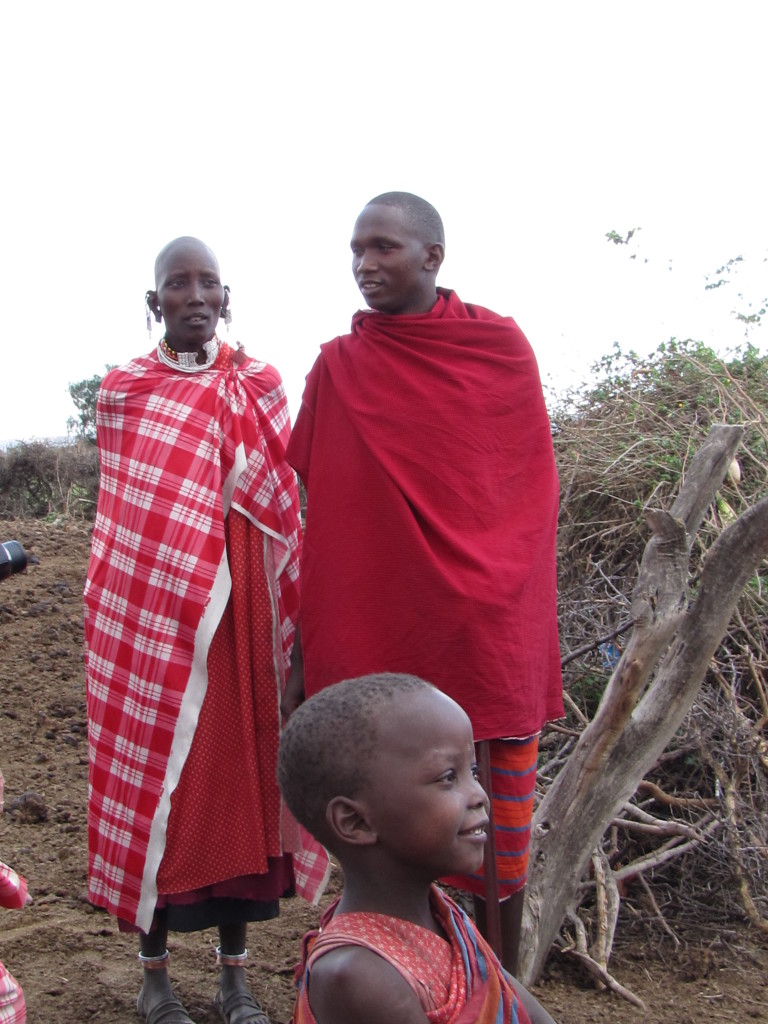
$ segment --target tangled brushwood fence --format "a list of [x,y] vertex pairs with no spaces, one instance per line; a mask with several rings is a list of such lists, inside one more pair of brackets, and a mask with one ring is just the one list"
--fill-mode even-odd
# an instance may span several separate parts
[[[659,680],[681,688],[687,681],[668,675],[685,618],[701,612],[705,577],[719,537],[723,587],[709,598],[725,607],[738,569],[736,554],[722,556],[723,547],[740,534],[758,551],[766,524],[768,360],[750,347],[724,362],[699,343],[670,343],[646,360],[616,351],[597,365],[593,383],[566,397],[554,412],[553,428],[563,494],[560,523],[560,600],[568,721],[543,737],[540,783],[546,794],[536,814],[544,835],[534,836],[527,920],[529,954],[521,975],[529,980],[537,975],[553,939],[607,984],[613,984],[607,969],[619,906],[674,944],[678,940],[663,913],[665,901],[675,899],[677,915],[710,916],[721,926],[737,910],[760,932],[768,933],[768,746],[766,742],[768,653],[768,570],[763,553],[746,572],[736,607],[704,675],[704,683],[679,728],[615,807],[607,797],[595,841],[591,842],[587,811],[576,799],[584,787],[598,790],[608,770],[622,765],[649,716],[639,705]],[[572,846],[566,877],[577,862],[585,868],[562,893],[553,928],[546,903],[557,897],[548,842]],[[723,465],[708,468],[692,497],[693,455],[714,425],[731,423],[741,428],[722,427],[716,446]],[[658,590],[661,551],[678,558],[671,594]],[[669,636],[656,635],[659,669],[644,663],[643,639],[659,627],[664,618]],[[591,723],[602,716],[608,729],[621,729],[606,745]],[[606,705],[623,703],[616,720],[606,716]],[[575,856],[574,833],[588,846]],[[656,580],[644,580],[655,561]],[[571,799],[581,812],[570,818]],[[743,533],[750,516],[754,534]],[[703,494],[703,507],[690,513]],[[572,795],[559,805],[570,784]]]
[[36,441],[18,443],[0,453],[0,516],[44,518],[66,515],[84,518],[94,518],[98,493],[98,458],[95,445],[81,440],[72,444],[58,444]]

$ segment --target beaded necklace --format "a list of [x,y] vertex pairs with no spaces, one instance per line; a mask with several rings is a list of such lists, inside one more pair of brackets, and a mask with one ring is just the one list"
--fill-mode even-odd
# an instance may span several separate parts
[[202,364],[197,362],[199,352],[178,352],[169,345],[164,334],[158,343],[157,350],[158,356],[161,361],[172,368],[188,373],[200,371],[212,366],[218,355],[221,342],[215,334],[212,338],[202,346],[202,351],[205,355],[205,360]]

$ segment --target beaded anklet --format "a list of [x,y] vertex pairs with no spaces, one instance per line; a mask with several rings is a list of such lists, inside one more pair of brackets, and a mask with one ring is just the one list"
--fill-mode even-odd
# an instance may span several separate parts
[[216,962],[218,966],[237,967],[245,967],[245,962],[248,956],[248,952],[246,948],[242,953],[236,954],[228,954],[222,953],[220,945],[215,949],[216,957]]

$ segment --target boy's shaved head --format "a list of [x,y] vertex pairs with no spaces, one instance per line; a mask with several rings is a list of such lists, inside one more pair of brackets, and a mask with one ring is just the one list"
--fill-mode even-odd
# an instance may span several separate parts
[[219,267],[218,261],[211,248],[199,239],[192,236],[181,236],[166,244],[157,256],[154,265],[155,284],[156,288],[160,285],[164,268],[170,256],[178,250],[183,249],[196,249],[205,253],[210,259],[218,271]]
[[355,798],[368,781],[369,772],[378,737],[377,723],[380,713],[404,694],[435,690],[432,685],[415,676],[391,673],[381,673],[343,681],[323,690],[302,704],[291,716],[281,738],[278,759],[278,781],[286,803],[296,819],[319,840],[327,843],[326,808],[335,796]]
[[445,239],[443,224],[438,212],[430,203],[418,196],[407,192],[392,191],[378,196],[369,201],[368,206],[377,204],[397,207],[402,211],[422,242],[427,245],[438,243],[444,247]]

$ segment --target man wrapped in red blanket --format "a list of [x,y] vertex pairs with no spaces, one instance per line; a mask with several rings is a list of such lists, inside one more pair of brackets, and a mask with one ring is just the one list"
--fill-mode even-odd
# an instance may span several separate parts
[[[534,353],[514,320],[462,302],[454,292],[435,288],[444,253],[443,224],[431,204],[407,193],[387,193],[369,202],[356,222],[352,240],[353,273],[371,310],[355,315],[351,333],[325,344],[309,376],[286,456],[307,485],[307,519],[302,561],[301,644],[296,645],[283,707],[288,714],[302,699],[339,680],[382,670],[414,673],[434,683],[466,709],[477,740],[516,739],[516,746],[491,745],[498,862],[505,931],[504,966],[514,968],[527,861],[538,733],[545,722],[563,715],[557,623],[555,552],[558,488],[549,423]],[[485,889],[481,871],[459,883],[479,897]]]

